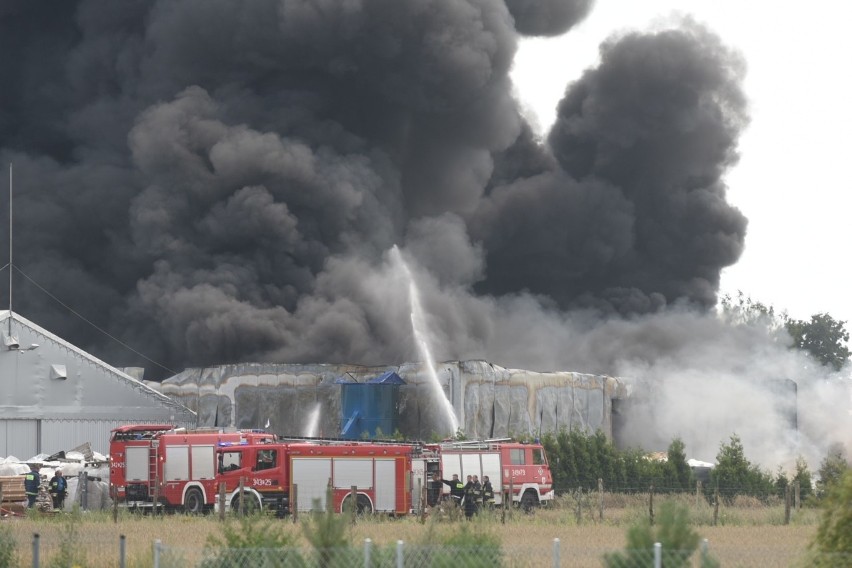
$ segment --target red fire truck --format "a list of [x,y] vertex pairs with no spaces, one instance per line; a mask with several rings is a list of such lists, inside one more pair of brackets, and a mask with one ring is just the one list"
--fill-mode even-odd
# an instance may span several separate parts
[[[494,492],[495,505],[502,504],[504,494],[511,492],[512,502],[527,510],[553,500],[554,494],[551,474],[544,449],[540,444],[515,442],[506,439],[478,441],[463,441],[426,445],[437,458],[427,462],[428,476],[433,479],[450,479],[453,474],[458,474],[460,479],[464,481],[468,475],[478,475],[481,482],[484,475],[489,476]],[[436,489],[430,495],[430,505],[434,505],[438,493]],[[443,495],[449,494],[449,487],[441,483]],[[438,488],[433,480],[433,488]]]
[[[299,511],[326,510],[328,490],[331,489],[331,510],[341,512],[354,506],[359,513],[384,513],[403,515],[415,510],[419,502],[417,491],[423,484],[413,485],[412,464],[418,453],[418,445],[386,443],[323,441],[317,440],[312,442],[292,443],[232,445],[221,444],[216,450],[218,469],[217,481],[225,483],[226,495],[226,506],[233,510],[275,509],[282,515],[294,507]],[[297,490],[295,502],[290,501],[295,486]],[[352,487],[357,487],[353,503]]]
[[188,512],[199,513],[212,507],[216,494],[216,464],[215,449],[220,444],[246,444],[275,441],[275,435],[257,431],[235,431],[227,432],[216,429],[185,430],[169,425],[142,424],[122,426],[113,430],[110,439],[110,483],[118,500],[132,507],[151,507],[156,502],[168,508],[181,508]]

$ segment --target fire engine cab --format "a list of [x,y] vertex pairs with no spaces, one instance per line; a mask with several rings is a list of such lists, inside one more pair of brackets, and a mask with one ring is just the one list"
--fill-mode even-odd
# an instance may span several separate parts
[[539,443],[524,443],[502,439],[496,440],[451,442],[426,445],[436,458],[427,463],[428,475],[432,479],[429,504],[434,505],[439,495],[447,495],[450,489],[439,480],[448,478],[457,473],[462,481],[469,475],[478,475],[481,482],[488,475],[493,488],[495,505],[502,504],[504,495],[511,493],[511,501],[526,510],[551,501],[554,497],[551,474],[544,449]]
[[113,430],[110,439],[110,482],[116,499],[132,507],[152,507],[155,502],[169,509],[181,508],[189,513],[200,513],[212,507],[216,494],[216,475],[215,448],[221,443],[240,444],[272,442],[276,439],[273,434],[257,431],[237,431],[227,432],[216,429],[203,429],[195,430],[177,429],[170,425],[143,424],[122,426]]

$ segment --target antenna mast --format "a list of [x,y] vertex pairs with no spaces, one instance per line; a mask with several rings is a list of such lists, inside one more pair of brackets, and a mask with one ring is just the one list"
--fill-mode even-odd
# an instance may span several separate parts
[[12,206],[13,170],[13,166],[10,162],[9,175],[9,321],[9,333],[11,336],[12,306],[12,274],[13,270],[12,265],[13,256],[12,237],[13,233],[12,228],[12,221],[13,215]]

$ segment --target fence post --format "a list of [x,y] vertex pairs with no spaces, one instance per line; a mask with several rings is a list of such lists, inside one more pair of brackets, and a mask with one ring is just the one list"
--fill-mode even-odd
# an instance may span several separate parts
[[372,542],[370,538],[366,538],[364,541],[364,568],[370,568],[371,562],[371,546]]
[[126,568],[126,538],[124,534],[121,534],[119,538],[119,568]]
[[513,517],[514,497],[514,492],[513,477],[510,477],[509,482],[509,497],[508,501],[509,509],[509,513],[510,517]]
[[696,507],[699,507],[701,504],[702,486],[702,482],[700,479],[696,481]]
[[220,521],[224,523],[226,516],[226,486],[225,482],[220,482],[218,487],[219,515]]
[[33,568],[39,568],[39,545],[40,537],[39,533],[33,533],[32,550],[32,564]]
[[649,513],[650,525],[654,527],[654,508],[653,504],[654,494],[654,486],[652,483],[650,487],[649,498]]
[[709,558],[709,544],[708,539],[704,538],[701,543],[701,555],[700,564],[701,568],[705,568],[708,564]]
[[654,545],[654,568],[662,568],[662,544],[657,541]]
[[404,557],[403,550],[404,544],[402,540],[398,540],[396,550],[396,564],[397,568],[404,568]]
[[801,503],[800,492],[800,481],[796,480],[794,483],[794,501],[795,509],[798,510],[802,507]]
[[560,568],[560,538],[553,538],[553,568]]
[[357,514],[357,486],[352,484],[351,489],[352,509],[351,520],[351,524],[355,525]]
[[242,475],[239,479],[239,489],[238,493],[239,497],[239,511],[238,511],[241,515],[245,513],[245,505],[246,497],[244,493],[245,479]]
[[602,522],[604,517],[604,504],[603,483],[603,479],[598,477],[599,508],[599,521]]
[[720,498],[718,485],[716,485],[714,496],[714,506],[713,525],[716,526],[718,522],[719,507],[720,503]]
[[290,509],[293,523],[298,523],[298,484],[293,483],[290,498]]
[[790,521],[791,511],[791,486],[788,484],[785,488],[785,505],[784,524],[788,525]]
[[84,469],[79,475],[79,479],[81,499],[81,507],[84,511],[88,509],[88,474]]
[[426,510],[428,506],[428,495],[427,484],[423,484],[420,489],[420,518],[421,524],[425,524],[426,520]]
[[159,539],[155,539],[153,543],[153,568],[159,568],[160,552],[161,541]]
[[112,513],[114,524],[117,524],[118,520],[118,486],[114,485],[110,485],[113,503],[113,509]]

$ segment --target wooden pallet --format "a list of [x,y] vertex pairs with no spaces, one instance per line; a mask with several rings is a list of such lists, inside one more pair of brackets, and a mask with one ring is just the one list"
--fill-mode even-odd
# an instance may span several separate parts
[[24,483],[24,476],[0,476],[0,485],[2,493],[2,499],[0,500],[0,504],[15,503],[19,503],[26,500],[26,495]]

